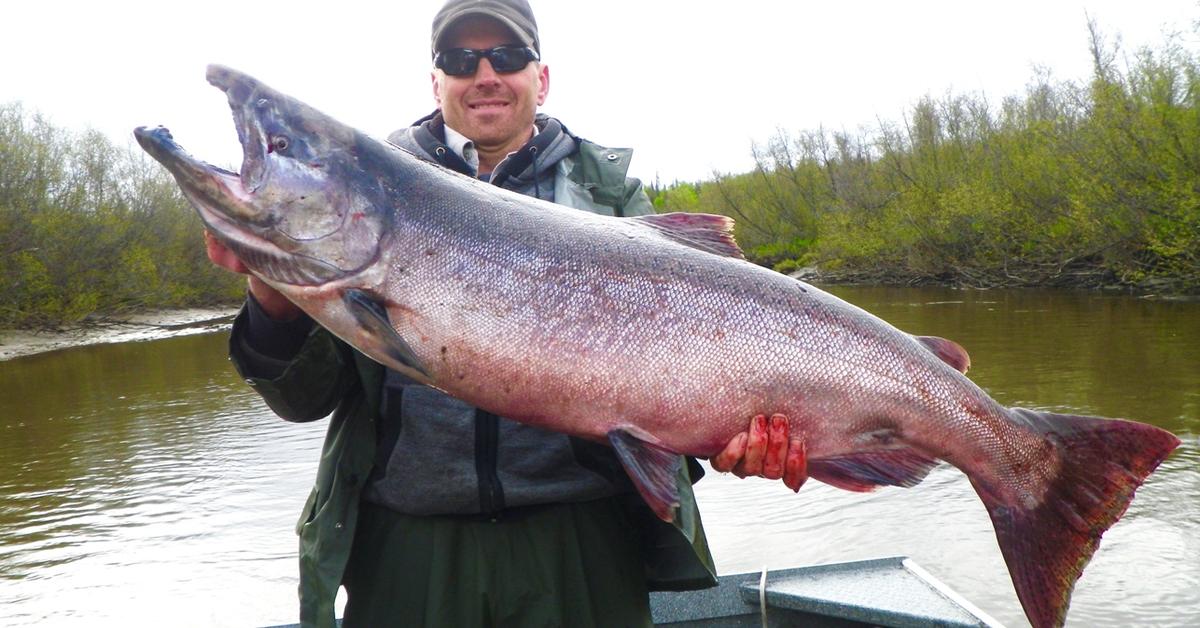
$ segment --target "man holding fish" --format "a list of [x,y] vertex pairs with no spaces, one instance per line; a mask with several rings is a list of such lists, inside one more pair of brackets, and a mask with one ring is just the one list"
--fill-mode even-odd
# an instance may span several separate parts
[[745,261],[724,215],[652,214],[637,182],[625,177],[629,154],[580,140],[555,120],[533,113],[549,89],[532,15],[522,0],[449,1],[434,20],[434,92],[440,111],[382,143],[235,69],[209,65],[206,80],[226,94],[244,151],[240,173],[218,168],[187,154],[164,126],[134,129],[139,145],[169,169],[211,233],[209,256],[222,267],[251,274],[248,303],[234,323],[230,351],[236,367],[277,414],[291,421],[311,421],[333,413],[315,484],[301,521],[301,622],[332,627],[336,589],[346,586],[349,625],[646,625],[648,590],[711,586],[713,569],[691,488],[699,467],[681,454],[712,458],[716,468],[783,479],[793,490],[808,477],[850,491],[914,486],[943,460],[964,472],[988,513],[1018,598],[1035,628],[1062,626],[1074,586],[1107,530],[1120,519],[1142,483],[1181,442],[1177,436],[1147,423],[1004,406],[964,375],[971,364],[965,349],[947,339],[909,334],[819,288]]

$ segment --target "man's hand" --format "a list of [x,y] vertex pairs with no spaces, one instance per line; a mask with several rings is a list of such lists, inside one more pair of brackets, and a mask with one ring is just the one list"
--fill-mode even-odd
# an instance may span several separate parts
[[248,275],[248,289],[265,313],[273,319],[281,321],[293,320],[301,314],[301,310],[279,292],[253,275],[249,275],[249,270],[237,256],[210,233],[206,229],[205,236],[206,252],[209,258],[215,265],[235,273]]
[[249,270],[234,253],[227,248],[214,236],[209,231],[205,230],[204,235],[207,255],[214,264],[229,271],[241,274],[249,274]]
[[730,441],[722,452],[709,461],[713,469],[723,472],[732,472],[739,477],[760,476],[769,479],[783,479],[784,483],[794,491],[798,491],[807,479],[806,453],[803,439],[799,437],[788,439],[788,417],[776,413],[770,419],[769,429],[766,415],[759,415],[751,419],[748,431],[737,435]]

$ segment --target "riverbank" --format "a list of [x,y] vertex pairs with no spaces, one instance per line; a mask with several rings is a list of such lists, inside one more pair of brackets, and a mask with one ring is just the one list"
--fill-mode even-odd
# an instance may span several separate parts
[[1054,290],[1101,293],[1111,295],[1122,295],[1146,299],[1177,301],[1200,301],[1200,285],[1177,278],[1150,278],[1138,283],[1121,282],[1108,273],[1082,269],[1061,273],[1052,278],[1041,278],[1034,280],[1013,276],[1001,279],[996,274],[971,276],[965,274],[936,276],[908,273],[895,269],[863,269],[859,268],[830,270],[816,266],[806,266],[784,273],[789,276],[816,285],[834,285],[874,287],[926,287],[984,291],[1013,289],[1034,290]]
[[89,319],[78,325],[60,329],[40,331],[0,329],[0,361],[13,359],[36,354],[90,345],[163,339],[176,336],[219,331],[229,328],[237,308],[193,308],[181,310],[154,310],[135,314]]

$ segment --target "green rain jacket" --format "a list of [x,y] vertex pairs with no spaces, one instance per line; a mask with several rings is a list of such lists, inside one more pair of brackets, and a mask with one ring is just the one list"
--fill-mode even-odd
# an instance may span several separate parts
[[[288,421],[307,422],[332,414],[321,455],[316,480],[296,528],[299,538],[301,626],[335,627],[335,598],[351,551],[360,497],[375,462],[377,427],[385,369],[317,325],[291,361],[281,361],[251,352],[242,339],[247,315],[245,307],[234,322],[230,345],[231,360],[246,382],[257,390],[275,413]],[[636,493],[621,496],[633,520],[639,522],[645,546],[647,584],[650,590],[690,590],[716,585],[716,571],[702,527],[692,487],[703,471],[691,458],[677,477],[681,504],[673,526],[658,519]],[[581,139],[578,152],[559,162],[555,178],[555,198],[560,204],[605,215],[642,215],[654,212],[637,179],[626,177],[631,149],[609,149]]]

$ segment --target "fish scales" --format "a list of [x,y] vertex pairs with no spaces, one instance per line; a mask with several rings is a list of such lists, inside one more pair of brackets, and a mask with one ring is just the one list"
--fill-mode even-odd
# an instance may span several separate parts
[[[405,310],[393,316],[398,325],[418,330],[424,342],[414,346],[421,363],[436,364],[433,380],[457,396],[528,422],[597,438],[627,422],[642,426],[686,453],[711,456],[756,413],[778,411],[792,416],[794,432],[806,434],[809,456],[817,459],[851,451],[862,445],[858,435],[878,432],[879,416],[918,417],[925,433],[909,427],[907,437],[933,456],[968,464],[937,445],[944,429],[993,431],[998,427],[944,426],[928,417],[930,402],[940,409],[935,418],[950,422],[977,422],[990,418],[962,413],[953,399],[967,394],[984,403],[973,384],[904,335],[860,309],[828,306],[834,299],[818,289],[736,259],[719,257],[664,239],[642,229],[614,229],[611,220],[547,206],[537,208],[539,229],[530,231],[530,208],[524,204],[499,204],[479,213],[482,203],[450,205],[434,201],[403,213],[396,233],[419,234],[419,239],[384,248],[392,253],[388,295]],[[695,418],[720,423],[701,433],[693,428]],[[737,373],[740,385],[730,390],[724,385],[729,373]],[[463,346],[462,329],[481,330],[468,339],[476,346]],[[658,363],[681,367],[648,371],[643,365]],[[825,416],[846,417],[841,424],[822,421]],[[998,455],[972,454],[982,464]],[[614,372],[636,374],[626,378],[597,375]]]

